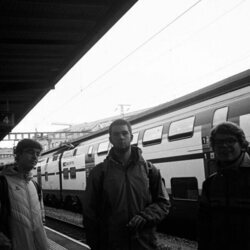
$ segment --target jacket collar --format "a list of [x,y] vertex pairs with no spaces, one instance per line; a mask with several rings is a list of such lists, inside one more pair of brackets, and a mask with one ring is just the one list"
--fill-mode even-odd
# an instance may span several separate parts
[[23,179],[28,182],[29,181],[33,178],[33,176],[32,172],[24,173],[18,171],[18,166],[16,164],[12,164],[12,165],[5,166],[3,170],[2,169],[2,173],[3,175],[12,176],[16,176],[21,179]]
[[[131,146],[131,152],[130,163],[136,164],[138,162],[144,162],[144,160],[142,156],[142,151],[139,147],[133,146]],[[107,157],[107,160],[111,160],[117,163],[121,164],[121,163],[114,152],[114,150],[112,147]]]
[[223,168],[223,167],[220,163],[219,161],[218,164],[218,172],[226,172],[230,170],[238,170],[242,168],[242,169],[245,168],[250,168],[250,158],[248,154],[244,152],[243,152],[239,158],[233,163],[231,165],[227,165],[227,166]]

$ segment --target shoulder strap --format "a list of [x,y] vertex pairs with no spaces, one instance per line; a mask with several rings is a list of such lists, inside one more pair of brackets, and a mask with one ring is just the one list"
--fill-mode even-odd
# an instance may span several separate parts
[[39,202],[40,202],[41,214],[43,223],[45,224],[45,213],[44,206],[42,198],[42,190],[40,186],[36,181],[32,180],[33,183],[36,188],[38,196]]
[[9,239],[10,237],[10,232],[8,220],[11,212],[10,207],[9,194],[8,187],[8,183],[6,179],[3,175],[0,175],[0,232],[3,232]]
[[152,195],[153,178],[152,177],[152,163],[149,161],[145,160],[145,165],[144,163],[145,170],[149,180],[149,188]]
[[6,206],[6,210],[9,211],[10,211],[9,195],[8,188],[8,184],[6,178],[2,175],[0,175],[0,196],[1,208],[5,208]]
[[39,200],[41,203],[41,187],[40,186],[36,181],[32,180],[33,183],[36,188]]
[[[149,161],[145,160],[145,164],[144,164],[147,175],[149,179],[150,190],[152,194],[152,187],[154,186],[153,183],[153,164]],[[161,179],[162,183],[165,188],[165,181],[162,177]]]
[[145,165],[144,163],[145,170],[149,179],[153,178],[152,177],[152,163],[149,161],[145,160]]
[[103,162],[102,167],[102,171],[100,185],[101,191],[103,188],[103,186],[105,177],[108,167],[108,161],[106,158]]

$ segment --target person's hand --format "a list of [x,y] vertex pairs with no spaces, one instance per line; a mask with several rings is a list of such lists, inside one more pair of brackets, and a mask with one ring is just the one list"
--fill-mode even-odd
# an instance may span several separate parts
[[0,234],[0,249],[6,250],[10,250],[11,248],[11,242],[1,231]]
[[139,215],[135,215],[129,222],[127,225],[129,229],[133,232],[138,231],[142,229],[146,223],[146,221],[143,217]]

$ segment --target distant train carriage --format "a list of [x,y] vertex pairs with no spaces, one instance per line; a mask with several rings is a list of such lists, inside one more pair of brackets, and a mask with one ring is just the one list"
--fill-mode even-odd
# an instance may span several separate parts
[[[209,136],[211,128],[218,123],[225,121],[231,121],[240,125],[245,132],[248,140],[250,140],[250,70],[242,73],[165,104],[157,106],[130,119],[134,137],[132,143],[142,149],[144,158],[152,162],[160,170],[171,199],[172,207],[169,217],[194,220],[196,215],[198,201],[202,186],[202,182],[215,171],[214,155],[209,145]],[[45,194],[57,192],[61,203],[68,209],[80,211],[82,198],[86,185],[86,180],[91,169],[105,158],[110,148],[108,129],[106,128],[72,142],[74,149],[59,148],[44,152],[42,158],[48,158],[45,164],[40,164],[42,185]],[[53,157],[57,158],[53,162]]]
[[73,210],[74,211],[81,211],[81,201],[83,197],[83,192],[86,187],[86,180],[85,157],[85,153],[82,146],[79,146],[74,149],[68,150],[69,151],[64,151],[61,159],[62,179],[62,190],[63,190],[62,194],[64,202],[64,208]]

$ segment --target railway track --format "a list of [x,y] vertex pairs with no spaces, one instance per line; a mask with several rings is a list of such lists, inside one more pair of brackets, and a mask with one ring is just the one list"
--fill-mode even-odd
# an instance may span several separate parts
[[71,212],[66,210],[53,208],[51,207],[47,207],[46,205],[45,209],[45,213],[47,218],[58,219],[56,220],[60,221],[77,226],[83,228],[82,219],[82,215],[77,213]]
[[71,224],[67,222],[62,221],[57,219],[54,219],[50,217],[46,217],[46,226],[61,233],[70,237],[74,239],[83,243],[86,243],[86,240],[84,228]]
[[82,223],[82,216],[81,214],[77,214],[72,212],[61,209],[57,209],[49,207],[45,207],[46,221],[46,226],[47,226],[55,230],[72,238],[81,242],[86,243],[85,231],[84,230]]
[[[82,215],[59,209],[50,208],[46,207],[45,212],[46,210],[46,226],[47,226],[74,239],[79,241],[83,243],[86,243],[85,231],[82,225]],[[182,237],[174,236],[159,232],[157,235],[160,250],[197,250],[197,242]]]

